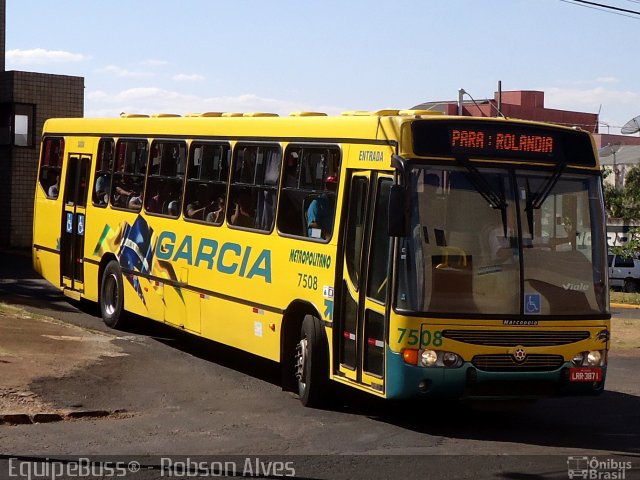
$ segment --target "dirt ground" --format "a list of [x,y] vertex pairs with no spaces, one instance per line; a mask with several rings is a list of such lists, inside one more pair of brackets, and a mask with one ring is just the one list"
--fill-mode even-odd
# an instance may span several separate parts
[[120,349],[111,343],[115,337],[97,332],[93,332],[46,317],[41,316],[4,304],[0,304],[0,414],[10,414],[63,413],[54,405],[48,405],[28,388],[35,378],[48,377],[61,378],[78,369],[86,368],[106,357],[122,355]]
[[[640,319],[612,318],[611,337],[612,337],[610,353],[615,354],[640,356]],[[638,316],[640,316],[640,310],[638,310]]]

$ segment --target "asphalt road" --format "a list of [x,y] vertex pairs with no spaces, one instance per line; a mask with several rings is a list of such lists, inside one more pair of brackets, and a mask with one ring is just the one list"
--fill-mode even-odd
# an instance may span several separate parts
[[73,304],[30,270],[30,258],[0,252],[0,301],[16,304],[69,323],[108,334],[121,354],[102,358],[83,369],[63,376],[37,378],[29,388],[53,406],[126,411],[124,416],[26,425],[0,425],[0,479],[16,472],[16,462],[27,462],[35,455],[61,460],[63,456],[112,455],[141,462],[142,469],[130,478],[163,478],[168,460],[162,460],[162,454],[183,461],[193,472],[210,473],[214,456],[227,462],[226,473],[247,474],[245,461],[260,461],[261,478],[278,478],[294,469],[296,478],[567,478],[568,457],[587,457],[608,463],[599,466],[600,471],[619,466],[616,462],[633,462],[623,478],[640,478],[640,383],[637,379],[640,357],[611,355],[606,391],[600,397],[547,399],[514,408],[499,406],[471,409],[454,404],[396,405],[350,393],[329,410],[304,409],[295,396],[280,389],[278,367],[274,363],[137,318],[134,329],[127,332],[108,330],[86,304]]

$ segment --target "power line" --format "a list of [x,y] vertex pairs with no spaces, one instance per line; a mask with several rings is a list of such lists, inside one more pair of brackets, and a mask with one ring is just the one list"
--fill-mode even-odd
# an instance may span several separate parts
[[574,5],[577,7],[589,8],[596,11],[610,13],[614,15],[618,15],[622,17],[632,18],[638,21],[638,17],[618,12],[613,12],[609,10],[605,10],[601,8],[596,7],[592,7],[588,5],[583,5],[579,3],[573,3],[574,0],[559,0],[562,2],[567,3],[570,5]]
[[[625,14],[630,14],[640,16],[640,11],[631,10],[595,2],[584,0],[561,0],[563,2],[600,10],[609,10],[613,13],[631,18],[639,18]],[[632,3],[640,3],[635,1]]]
[[616,15],[634,19],[638,20],[638,17],[618,12],[606,10],[597,7],[586,5],[575,3],[572,2],[575,0],[559,0],[562,2],[567,3],[571,5],[592,9],[597,11],[604,12]]

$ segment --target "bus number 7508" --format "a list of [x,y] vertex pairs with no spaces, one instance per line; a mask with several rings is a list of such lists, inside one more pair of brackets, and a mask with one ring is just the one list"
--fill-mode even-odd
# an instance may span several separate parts
[[408,345],[411,346],[417,345],[420,340],[420,346],[425,346],[432,345],[436,347],[441,346],[443,342],[442,331],[436,331],[432,333],[430,330],[423,330],[420,336],[418,335],[419,331],[415,329],[398,328],[399,334],[398,343],[402,343],[403,340],[408,333]]

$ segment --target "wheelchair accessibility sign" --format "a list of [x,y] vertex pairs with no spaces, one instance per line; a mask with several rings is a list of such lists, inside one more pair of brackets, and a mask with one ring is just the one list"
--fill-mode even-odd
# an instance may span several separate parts
[[73,213],[67,212],[66,215],[66,233],[72,233],[73,231]]
[[525,294],[524,299],[524,313],[532,315],[540,314],[541,310],[541,296],[538,292],[534,294]]

